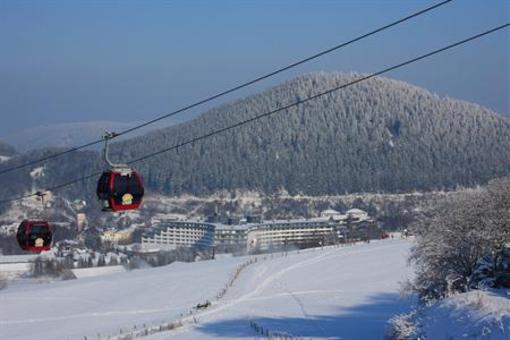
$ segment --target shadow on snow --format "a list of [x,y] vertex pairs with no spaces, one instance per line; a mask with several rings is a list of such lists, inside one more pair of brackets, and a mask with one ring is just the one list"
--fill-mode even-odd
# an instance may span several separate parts
[[198,330],[206,334],[221,337],[230,337],[234,338],[253,337],[258,334],[250,327],[250,322],[254,322],[265,329],[272,331],[284,332],[297,337],[312,337],[334,339],[379,339],[383,338],[389,319],[396,314],[409,312],[416,300],[412,298],[403,298],[396,294],[388,294],[373,295],[367,303],[339,309],[338,314],[334,315],[311,315],[307,317],[259,317],[249,318],[249,317],[211,322],[198,326]]

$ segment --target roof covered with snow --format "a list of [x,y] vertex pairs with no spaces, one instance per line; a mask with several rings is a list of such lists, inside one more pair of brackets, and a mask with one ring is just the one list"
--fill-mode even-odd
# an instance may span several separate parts
[[328,215],[339,214],[341,213],[333,209],[328,209],[323,211],[322,210],[321,215],[327,214]]
[[349,210],[348,209],[347,214],[366,214],[368,213],[360,209],[354,208]]

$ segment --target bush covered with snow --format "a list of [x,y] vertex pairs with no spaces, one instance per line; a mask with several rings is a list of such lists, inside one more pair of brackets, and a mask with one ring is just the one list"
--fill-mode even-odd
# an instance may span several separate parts
[[465,292],[472,288],[478,288],[482,286],[495,286],[508,284],[510,274],[509,269],[509,256],[507,246],[510,242],[510,178],[491,181],[485,188],[459,196],[455,200],[443,201],[424,213],[424,217],[416,228],[417,242],[412,251],[411,260],[416,266],[416,276],[414,282],[414,288],[423,302],[430,302],[447,297],[460,292]]
[[419,334],[419,328],[416,316],[416,311],[414,311],[409,313],[399,314],[393,317],[389,321],[389,326],[385,338],[388,340],[409,340],[420,339]]

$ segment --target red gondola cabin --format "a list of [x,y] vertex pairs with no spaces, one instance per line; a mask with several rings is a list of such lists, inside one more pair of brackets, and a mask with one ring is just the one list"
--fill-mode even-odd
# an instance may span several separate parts
[[102,175],[99,180],[96,192],[99,200],[103,201],[103,211],[121,211],[138,209],[142,202],[144,191],[142,179],[140,175],[134,170],[125,171],[116,169],[105,171]]
[[33,252],[39,252],[47,250],[51,248],[53,233],[51,228],[48,222],[44,221],[39,221],[25,220],[21,222],[18,228],[17,235],[17,240],[21,248],[26,251]]

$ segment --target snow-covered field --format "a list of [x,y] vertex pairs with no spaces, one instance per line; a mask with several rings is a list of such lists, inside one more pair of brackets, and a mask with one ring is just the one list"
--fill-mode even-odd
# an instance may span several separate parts
[[72,269],[72,273],[76,276],[76,278],[80,279],[105,275],[124,272],[127,270],[121,265],[117,265],[115,266],[94,267],[88,268],[78,268]]
[[252,338],[258,334],[249,326],[252,323],[270,331],[308,338],[365,339],[381,339],[384,335],[387,320],[393,315],[410,309],[412,301],[399,296],[399,282],[411,275],[411,270],[406,265],[406,259],[410,244],[405,241],[385,241],[364,245],[358,245],[346,248],[337,248],[314,251],[261,262],[248,268],[234,288],[225,296],[224,300],[198,317],[198,322],[175,331],[154,335],[150,339]]
[[491,292],[473,291],[453,296],[422,311],[418,321],[421,323],[421,333],[428,339],[484,339],[501,340],[510,339],[510,302],[509,293],[504,290]]
[[404,240],[389,240],[341,248],[314,249],[295,253],[257,256],[259,261],[246,267],[224,297],[219,300],[214,299],[240,265],[253,257],[224,258],[219,260],[194,263],[175,263],[169,266],[52,283],[36,284],[17,284],[0,291],[0,339],[85,339],[95,339],[128,331],[148,325],[156,325],[178,319],[192,307],[209,299],[213,306],[195,315],[194,320],[187,317],[183,327],[172,331],[153,334],[150,339],[248,338],[257,336],[254,326],[308,338],[375,339],[383,337],[387,320],[395,314],[410,311],[411,301],[399,297],[399,282],[411,275],[411,269],[406,266],[406,258],[411,243]]
[[6,256],[0,255],[0,278],[4,277],[5,278],[13,279],[18,277],[29,271],[31,266],[30,262],[34,260],[38,255],[12,255]]
[[0,255],[0,264],[15,263],[27,263],[36,259],[38,255],[34,254],[28,254],[26,255],[7,255],[9,256],[4,255]]

